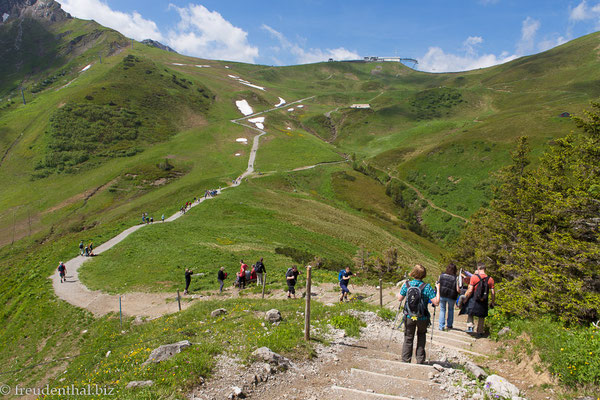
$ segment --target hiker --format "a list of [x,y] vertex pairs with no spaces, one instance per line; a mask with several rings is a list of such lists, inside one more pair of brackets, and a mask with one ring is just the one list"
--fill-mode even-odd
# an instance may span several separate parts
[[299,273],[296,265],[294,265],[286,271],[286,280],[288,287],[288,293],[287,298],[291,298],[292,294],[294,298],[296,298],[295,293],[295,287]]
[[87,258],[90,254],[90,251],[89,246],[86,246],[84,250],[84,254]]
[[430,322],[430,314],[427,307],[429,300],[435,308],[439,303],[439,293],[430,285],[423,282],[423,280],[426,276],[426,268],[418,264],[416,264],[408,276],[414,279],[406,282],[402,287],[398,297],[400,304],[406,298],[403,312],[404,326],[405,324],[404,342],[402,352],[402,362],[410,363],[412,358],[414,337],[416,332],[417,339],[416,350],[416,357],[417,363],[421,364],[425,363],[426,357],[425,349],[427,328]]
[[164,224],[165,219],[165,215],[163,214],[162,213],[161,220]]
[[248,266],[242,261],[244,260],[240,260],[240,266],[239,283],[239,287],[240,289],[244,289],[246,284],[246,271],[248,270]]
[[262,286],[263,284],[263,274],[267,273],[266,272],[266,269],[263,262],[263,258],[261,257],[259,261],[257,261],[255,265],[255,269],[257,280],[257,285]]
[[[467,306],[467,333],[474,333],[478,337],[482,337],[484,333],[484,325],[485,319],[488,315],[488,308],[493,308],[495,300],[494,280],[485,274],[485,264],[478,263],[476,272],[471,276],[465,297],[468,301]],[[477,329],[474,331],[474,317],[478,317]],[[491,299],[488,304],[490,296]]]
[[[453,329],[454,310],[454,306],[459,294],[459,281],[456,275],[456,265],[452,263],[449,263],[446,268],[445,272],[441,274],[438,280],[439,287],[440,303],[439,331],[448,330]],[[447,322],[446,319],[446,311],[447,313]]]
[[257,266],[253,265],[252,266],[249,277],[249,281],[252,282],[256,283],[257,279],[256,267]]
[[349,266],[344,269],[340,270],[338,277],[339,282],[341,290],[340,302],[343,302],[344,300],[348,301],[348,293],[350,293],[349,289],[347,287],[350,281],[350,277],[358,275],[350,272],[350,268]]
[[184,276],[185,274],[185,279],[186,287],[185,285],[184,295],[186,295],[188,294],[188,290],[191,283],[191,278],[193,274],[193,271],[187,268],[185,270]]
[[142,213],[142,222],[144,225],[145,221],[145,213]]
[[218,272],[217,278],[220,285],[220,287],[219,292],[222,293],[224,284],[224,280],[227,278],[227,274],[224,270],[224,267],[220,267],[220,268]]
[[61,282],[61,283],[66,282],[66,268],[65,264],[61,261],[60,260],[57,270],[58,270]]
[[79,245],[80,255],[83,256],[84,254],[84,244],[83,240],[81,240]]
[[153,223],[153,217],[150,217],[150,223]]
[[88,245],[89,251],[89,256],[94,256],[93,251],[93,242],[90,242],[89,247]]

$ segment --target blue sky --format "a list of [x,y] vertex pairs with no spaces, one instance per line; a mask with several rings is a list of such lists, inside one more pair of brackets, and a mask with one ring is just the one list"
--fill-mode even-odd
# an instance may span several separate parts
[[418,69],[435,72],[466,70],[494,65],[522,56],[539,52],[600,29],[600,0],[546,1],[500,0],[378,0],[364,1],[353,0],[239,1],[217,0],[193,1],[173,0],[169,2],[150,0],[58,0],[66,11],[79,18],[92,19],[137,40],[152,38],[170,46],[182,54],[212,59],[222,59],[272,65],[286,65],[325,61],[330,57],[337,60],[352,59],[369,55],[411,57],[419,60]]

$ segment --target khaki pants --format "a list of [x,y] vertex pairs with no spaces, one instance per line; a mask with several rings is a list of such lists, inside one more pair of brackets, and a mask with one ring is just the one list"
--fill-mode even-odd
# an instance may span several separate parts
[[402,352],[402,361],[410,364],[412,357],[415,332],[417,337],[416,350],[416,357],[417,363],[421,364],[425,363],[426,357],[425,347],[426,341],[427,328],[429,324],[429,320],[419,321],[414,321],[411,319],[405,317],[405,325],[404,340]]
[[[484,332],[484,327],[485,317],[477,317],[478,319],[477,323],[477,327],[475,331],[477,333],[483,334]],[[472,315],[468,315],[467,322],[467,327],[473,328],[474,326],[474,316]]]

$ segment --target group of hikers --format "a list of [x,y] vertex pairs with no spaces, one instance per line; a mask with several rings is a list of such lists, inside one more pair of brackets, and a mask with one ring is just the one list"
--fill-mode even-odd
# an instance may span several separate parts
[[[147,212],[143,213],[142,214],[142,223],[146,224],[150,224],[154,222],[154,218],[151,216],[149,217]],[[161,219],[163,223],[165,218],[164,214],[163,214],[161,218]]]
[[81,240],[79,246],[79,251],[81,256],[86,256],[86,257],[95,255],[93,252],[93,244],[91,241],[86,247],[83,240]]
[[[403,316],[400,325],[404,324],[405,329],[402,356],[402,362],[411,363],[415,334],[417,338],[415,354],[417,363],[424,363],[426,358],[425,349],[427,329],[432,321],[428,306],[430,302],[433,307],[440,306],[440,315],[438,323],[439,330],[448,330],[453,329],[455,303],[460,309],[459,314],[467,314],[467,332],[479,338],[483,336],[485,319],[488,315],[488,310],[494,307],[495,297],[494,280],[485,273],[485,264],[479,263],[474,274],[463,271],[457,274],[457,266],[450,262],[437,281],[434,288],[422,280],[427,276],[426,268],[421,265],[415,265],[409,275],[410,279],[403,284],[397,297],[401,305],[404,300],[404,306],[397,311]],[[476,328],[474,321],[475,317],[478,318]]]

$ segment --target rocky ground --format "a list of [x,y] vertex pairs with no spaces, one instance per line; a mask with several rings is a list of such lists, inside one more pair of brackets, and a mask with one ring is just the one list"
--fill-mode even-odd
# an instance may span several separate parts
[[268,349],[263,348],[257,356],[260,360],[248,366],[226,354],[219,357],[216,372],[212,378],[190,392],[188,397],[193,400],[208,400],[244,398],[271,400],[278,399],[430,399],[484,399],[486,395],[496,396],[489,390],[503,391],[503,395],[514,400],[524,398],[535,400],[553,398],[552,393],[538,389],[535,377],[521,376],[516,386],[496,375],[490,376],[476,365],[502,364],[502,360],[487,356],[495,353],[495,343],[485,339],[474,339],[461,330],[466,325],[463,316],[454,323],[457,330],[446,332],[434,331],[433,342],[428,332],[427,356],[428,364],[421,365],[402,363],[399,355],[403,338],[402,332],[391,330],[391,323],[380,319],[374,312],[352,312],[368,325],[361,329],[361,339],[347,337],[343,331],[331,328],[328,338],[330,345],[316,345],[316,357],[308,361],[296,362],[270,355]]

